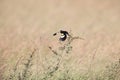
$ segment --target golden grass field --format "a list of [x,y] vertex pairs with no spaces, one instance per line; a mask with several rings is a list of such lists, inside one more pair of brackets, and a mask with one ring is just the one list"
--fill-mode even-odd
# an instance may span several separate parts
[[[71,70],[72,68],[75,73],[80,73],[80,72],[84,73],[90,70],[94,73],[90,75],[93,75],[98,72],[105,69],[105,67],[116,61],[120,60],[120,0],[0,0],[0,80],[2,80],[2,76],[8,76],[10,73],[9,69],[10,71],[16,64],[18,65],[22,64],[22,60],[23,60],[35,49],[37,49],[34,60],[33,61],[34,64],[32,68],[32,72],[38,74],[44,71],[43,67],[48,66],[49,62],[45,63],[44,62],[47,57],[48,61],[50,57],[55,63],[56,58],[55,60],[51,57],[53,54],[49,48],[47,47],[51,46],[53,50],[57,50],[61,44],[59,44],[58,40],[59,36],[53,37],[52,34],[62,29],[72,33],[74,37],[75,36],[79,36],[85,39],[83,40],[79,40],[81,39],[74,40],[71,44],[73,48],[72,49],[71,53],[64,56],[63,62],[66,62],[66,65],[70,66]],[[79,80],[98,80],[94,78],[93,77],[89,79],[78,79]],[[50,79],[45,79],[48,80],[58,80],[56,79],[58,78],[54,78]],[[74,79],[57,79],[59,80],[72,80]],[[39,80],[37,75],[35,75],[36,79],[34,80]],[[55,64],[49,63],[53,66]],[[113,78],[109,80],[114,80]],[[115,79],[115,80],[120,80],[120,79]],[[63,68],[62,66],[61,69]]]

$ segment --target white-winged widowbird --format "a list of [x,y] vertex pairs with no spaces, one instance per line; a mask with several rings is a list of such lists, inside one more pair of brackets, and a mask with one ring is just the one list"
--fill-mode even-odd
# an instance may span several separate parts
[[70,36],[68,32],[64,30],[60,30],[59,32],[53,34],[53,36],[57,35],[57,33],[60,33],[61,35],[59,39],[61,41],[65,41],[68,37],[69,36]]

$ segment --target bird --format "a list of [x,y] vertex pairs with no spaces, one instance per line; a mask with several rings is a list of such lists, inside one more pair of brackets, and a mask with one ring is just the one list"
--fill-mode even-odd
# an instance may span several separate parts
[[61,41],[65,41],[69,35],[70,34],[66,31],[60,30],[61,35],[59,39]]
[[[62,30],[61,30],[57,33],[60,33],[61,35],[59,39],[59,41],[64,41],[68,38],[69,34],[68,31]],[[56,36],[58,34],[56,33],[54,33],[53,36]]]

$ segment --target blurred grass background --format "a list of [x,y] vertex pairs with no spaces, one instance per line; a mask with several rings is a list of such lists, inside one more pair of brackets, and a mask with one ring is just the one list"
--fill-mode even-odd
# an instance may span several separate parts
[[118,0],[0,0],[0,56],[0,75],[2,75],[2,72],[6,71],[5,69],[9,67],[13,67],[16,63],[16,62],[21,56],[25,56],[32,52],[34,48],[37,48],[38,50],[35,60],[37,66],[41,67],[43,61],[42,59],[52,54],[48,48],[48,46],[52,46],[52,48],[57,49],[59,46],[58,40],[57,38],[52,36],[53,33],[58,31],[61,29],[65,30],[72,31],[73,35],[79,36],[84,38],[86,40],[77,40],[72,43],[73,48],[72,53],[68,56],[71,56],[70,60],[71,64],[73,62],[72,66],[76,67],[81,71],[85,72],[86,71],[90,68],[95,72],[100,71],[100,70],[105,68],[105,66],[119,59],[120,57],[120,26],[120,1]]

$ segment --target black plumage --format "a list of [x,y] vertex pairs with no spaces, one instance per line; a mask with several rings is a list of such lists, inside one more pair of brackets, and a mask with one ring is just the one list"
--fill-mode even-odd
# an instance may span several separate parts
[[65,41],[69,35],[70,34],[66,31],[60,30],[61,36],[59,39],[61,41]]
[[59,32],[53,34],[53,36],[56,36],[57,34],[58,33],[62,34],[61,35],[59,39],[61,41],[65,41],[69,35],[69,33],[67,31],[61,30]]

